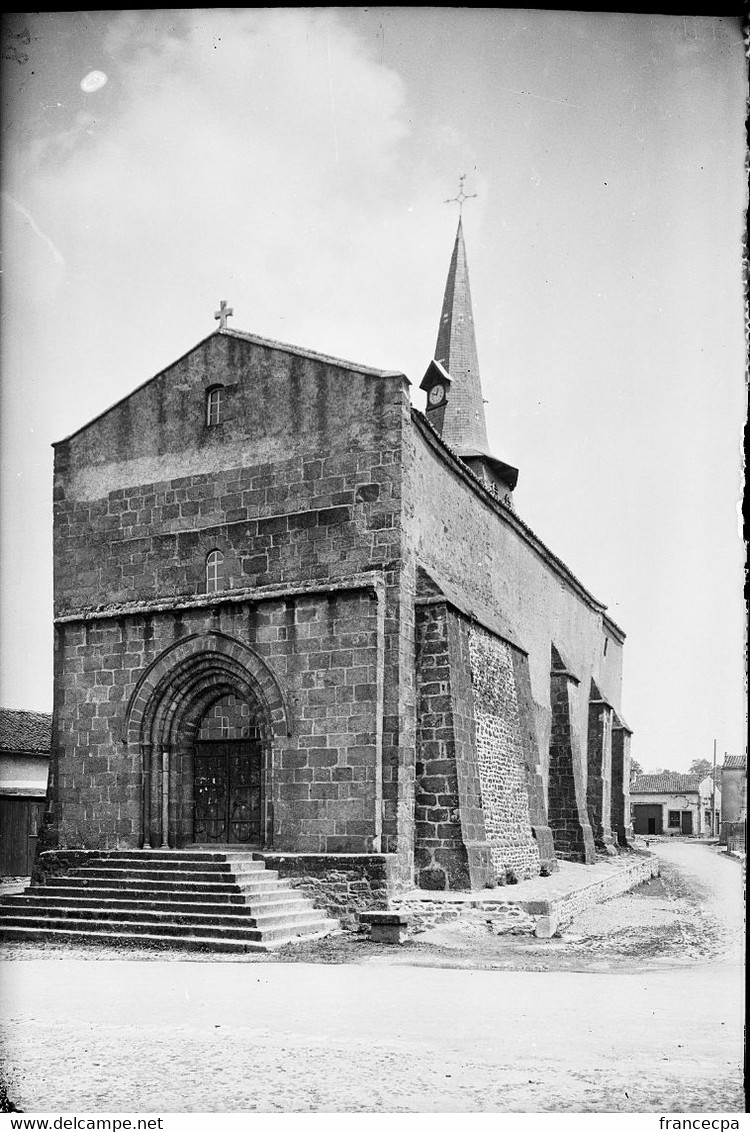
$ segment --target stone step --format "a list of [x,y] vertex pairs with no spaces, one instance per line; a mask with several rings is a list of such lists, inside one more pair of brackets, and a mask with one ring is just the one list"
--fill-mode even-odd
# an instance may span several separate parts
[[87,865],[71,871],[69,876],[83,879],[98,878],[116,879],[128,878],[180,883],[184,881],[225,883],[232,880],[235,875],[251,880],[258,879],[265,882],[277,879],[278,873],[273,870],[255,869],[235,872],[227,867],[225,871],[194,868],[188,869],[163,869],[147,867],[126,867]]
[[214,893],[258,895],[272,891],[291,889],[291,884],[288,879],[267,878],[262,875],[238,882],[228,881],[195,881],[191,880],[171,881],[145,879],[140,877],[120,876],[109,877],[91,876],[83,877],[77,874],[63,877],[49,877],[46,883],[48,887],[60,887],[77,888],[83,893],[104,888],[130,892],[137,890],[177,894],[182,893],[199,893],[210,894]]
[[192,951],[237,953],[264,952],[270,950],[269,945],[248,941],[238,941],[221,938],[205,937],[201,938],[185,935],[178,938],[165,936],[156,933],[140,936],[120,936],[111,932],[84,931],[68,928],[64,929],[38,925],[34,927],[12,927],[0,926],[0,939],[8,941],[46,943],[64,943],[82,945],[100,945],[126,947],[138,946],[181,949]]
[[[258,928],[239,926],[221,927],[208,923],[203,926],[192,922],[189,926],[190,935],[195,938],[203,937],[244,942],[264,943],[291,939],[301,934],[325,930],[327,922],[324,914],[296,924]],[[96,918],[85,922],[75,921],[77,931],[90,930],[103,933],[109,932],[124,936],[152,935],[155,925],[140,920],[106,919]],[[3,933],[16,928],[35,930],[46,927],[55,931],[70,931],[71,920],[65,916],[40,918],[31,916],[12,915],[3,918],[1,929]],[[158,925],[158,936],[175,939],[185,935],[186,925],[161,921]]]
[[116,887],[106,887],[102,885],[84,886],[80,884],[71,884],[70,877],[51,878],[45,885],[33,886],[25,890],[24,895],[29,894],[49,895],[67,899],[74,897],[97,899],[101,896],[104,899],[138,899],[167,902],[176,898],[192,902],[225,903],[246,904],[245,896],[234,886],[227,885],[225,889],[219,890],[214,886],[207,891],[198,891],[181,889],[176,892],[173,886],[164,886],[160,889],[135,887],[127,887],[121,884]]
[[46,888],[66,888],[75,889],[82,894],[107,889],[115,890],[125,893],[137,890],[176,894],[177,893],[237,894],[241,891],[229,875],[225,881],[197,881],[185,880],[180,882],[148,879],[126,876],[116,876],[102,877],[98,876],[84,877],[78,874],[70,874],[62,877],[51,877],[46,880]]
[[256,907],[271,903],[277,904],[303,902],[310,903],[292,887],[278,889],[274,888],[264,889],[256,894],[246,893],[242,890],[197,892],[181,890],[177,892],[171,887],[160,890],[118,887],[114,888],[72,886],[62,884],[51,886],[31,886],[22,893],[0,898],[0,905],[9,900],[42,897],[70,901],[78,900],[95,906],[103,901],[120,901],[126,904],[137,903],[158,905],[174,903],[187,903],[191,905],[207,904]]
[[78,873],[91,870],[104,870],[121,872],[146,870],[150,872],[177,874],[188,872],[209,872],[213,875],[225,875],[231,872],[232,865],[228,861],[214,860],[164,860],[141,856],[129,858],[94,859],[83,863],[72,871]]
[[144,848],[140,849],[106,850],[86,851],[91,862],[106,862],[122,860],[149,862],[163,862],[173,863],[181,861],[203,863],[215,862],[226,863],[231,859],[240,859],[257,860],[256,851],[249,849],[216,850],[212,848],[184,850],[180,849],[161,849]]
[[4,911],[1,922],[10,926],[21,920],[51,920],[116,922],[120,924],[156,924],[160,925],[230,928],[266,930],[287,927],[294,930],[311,922],[318,922],[323,915],[313,908],[288,909],[256,913],[247,907],[232,913],[200,912],[172,907],[155,910],[149,910],[136,906],[129,909],[96,907],[84,908],[60,902],[47,904],[12,906]]
[[181,872],[207,872],[213,874],[225,874],[233,871],[258,873],[265,870],[264,862],[245,854],[238,855],[236,860],[228,860],[225,855],[194,854],[187,858],[178,857],[174,853],[169,856],[159,857],[142,853],[102,858],[93,858],[80,864],[72,871],[77,872],[102,869],[125,871],[137,871],[146,870],[150,872],[168,873]]
[[113,890],[112,895],[104,895],[110,890],[101,890],[102,897],[81,896],[78,889],[69,890],[59,889],[47,890],[40,887],[27,889],[25,893],[11,894],[0,898],[0,914],[3,908],[40,908],[63,904],[72,908],[116,908],[131,909],[142,908],[148,911],[158,911],[170,909],[221,915],[230,914],[251,915],[277,912],[306,911],[311,907],[310,900],[295,895],[294,890],[270,893],[248,903],[240,896],[215,902],[204,894],[198,894],[201,899],[175,900],[168,894],[157,894],[158,898],[154,899],[152,894],[145,893],[140,896],[135,892],[129,897],[124,897],[120,890]]
[[60,929],[45,926],[27,927],[0,927],[0,939],[42,943],[67,943],[75,945],[100,945],[120,947],[153,947],[162,949],[196,951],[208,953],[214,952],[235,953],[266,952],[280,947],[289,942],[300,942],[321,938],[337,926],[336,921],[325,920],[323,929],[292,937],[262,943],[229,939],[222,937],[200,937],[188,935],[177,937],[162,935],[156,932],[146,935],[119,935],[113,932],[85,931],[70,928]]
[[203,950],[262,950],[299,939],[324,935],[338,927],[337,921],[330,920],[275,870],[266,869],[264,859],[241,850],[225,852],[204,851],[134,850],[96,853],[66,875],[50,877],[43,883],[0,899],[0,938],[77,940],[199,948]]

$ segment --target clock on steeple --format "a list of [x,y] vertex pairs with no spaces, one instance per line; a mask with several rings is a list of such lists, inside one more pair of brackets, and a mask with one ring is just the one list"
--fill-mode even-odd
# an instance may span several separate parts
[[428,420],[439,433],[442,431],[443,419],[452,379],[442,364],[434,359],[430,364],[420,384],[420,388],[426,391],[427,399],[425,411]]

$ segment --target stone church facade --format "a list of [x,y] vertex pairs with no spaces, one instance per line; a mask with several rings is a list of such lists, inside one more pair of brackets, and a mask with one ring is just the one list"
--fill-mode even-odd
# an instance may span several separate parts
[[479,888],[511,870],[520,878],[552,870],[558,857],[588,862],[627,840],[629,731],[620,712],[623,634],[597,601],[517,515],[512,498],[518,471],[491,454],[487,440],[463,237],[459,223],[435,353],[424,377],[425,413],[413,408],[404,374],[375,370],[234,330],[225,325],[133,393],[54,448],[55,698],[48,820],[50,844],[100,849],[239,845],[276,857],[302,873],[321,859],[381,862],[391,887]]

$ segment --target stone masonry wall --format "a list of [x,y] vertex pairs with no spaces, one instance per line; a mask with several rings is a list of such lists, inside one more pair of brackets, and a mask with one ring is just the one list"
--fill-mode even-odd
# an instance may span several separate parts
[[485,900],[478,895],[475,899],[452,902],[436,899],[413,898],[408,895],[395,897],[389,901],[389,909],[407,916],[409,920],[409,935],[417,935],[440,925],[460,920],[498,935],[513,934],[530,934],[534,931],[535,917],[531,915],[518,903],[491,897],[488,892]]
[[444,603],[418,606],[416,620],[417,648],[417,752],[415,806],[416,825],[415,844],[415,877],[418,887],[434,889],[460,889],[481,886],[489,875],[489,860],[485,845],[483,855],[479,847],[484,841],[480,788],[470,713],[470,693],[456,696],[453,684],[461,676],[458,652],[459,640],[455,630],[455,615],[449,614]]
[[[413,841],[413,597],[404,593],[401,570],[402,444],[410,408],[404,379],[230,334],[217,334],[55,449],[55,607],[57,626],[54,730],[59,767],[51,772],[59,822],[110,845],[137,841],[140,753],[120,745],[124,706],[147,666],[186,635],[220,630],[258,650],[295,709],[295,744],[275,751],[274,830],[284,847],[314,851],[370,851],[375,840],[410,858]],[[366,570],[379,573],[383,595],[342,624],[344,597],[301,598],[300,591],[343,585]],[[218,383],[225,388],[226,417],[218,427],[205,425],[205,391]],[[224,555],[220,594],[206,593],[206,556],[215,549]]]
[[198,735],[199,741],[240,740],[255,734],[258,729],[258,724],[250,703],[239,701],[236,696],[230,695],[223,698],[213,705],[203,717]]
[[589,721],[587,741],[587,804],[589,820],[597,850],[606,851],[613,845],[612,824],[612,794],[613,786],[612,745],[613,709],[600,698],[596,685],[592,683],[591,696],[589,703]]
[[371,909],[384,909],[388,907],[389,896],[397,891],[399,872],[397,861],[389,855],[331,854],[288,854],[262,853],[267,868],[276,870],[281,877],[290,879],[293,887],[297,888],[319,908],[324,908],[331,917],[339,920],[343,928],[356,929],[358,913]]
[[630,796],[629,792],[630,772],[630,731],[616,720],[612,732],[612,784],[611,817],[613,836],[618,844],[624,848],[632,838],[632,827],[630,813]]
[[552,646],[551,694],[552,720],[549,757],[548,800],[549,825],[552,830],[556,854],[562,858],[592,863],[595,859],[595,845],[586,807],[586,786],[580,737],[575,726],[579,686],[577,681],[565,668],[559,654]]
[[[408,455],[407,499],[413,502],[405,532],[419,562],[457,607],[466,611],[479,623],[522,648],[528,657],[531,695],[544,777],[552,720],[551,718],[550,643],[554,640],[563,651],[577,680],[587,689],[593,677],[607,702],[619,713],[621,696],[623,636],[604,614],[603,607],[528,530],[519,511],[516,515],[480,490],[468,487],[469,471],[443,455],[443,447],[416,415]],[[588,701],[581,696],[574,704],[573,731],[585,741],[588,722]]]
[[469,634],[476,731],[476,743],[486,835],[491,848],[493,864],[497,873],[503,875],[510,868],[520,880],[538,874],[540,866],[539,851],[531,829],[526,765],[524,754],[511,648],[508,644],[477,626],[472,626]]
[[[102,499],[58,502],[56,509],[56,606],[58,615],[206,593],[205,557],[216,548],[224,555],[224,589],[228,592],[280,583],[293,578],[297,583],[328,580],[389,562],[398,546],[395,517],[393,453],[371,452],[342,456],[280,458],[276,464],[266,463],[115,489]],[[278,512],[265,518],[260,509]]]
[[575,889],[550,902],[552,912],[560,928],[568,924],[587,908],[621,894],[659,875],[660,868],[658,858],[650,854],[637,859],[630,858],[625,860],[622,865],[603,880],[598,880],[587,886]]
[[186,611],[178,618],[168,612],[59,626],[56,646],[64,655],[64,679],[58,695],[58,746],[53,788],[60,844],[115,848],[139,845],[141,833],[143,759],[140,747],[126,742],[125,726],[128,702],[142,673],[176,642],[192,637],[210,652],[215,632],[248,644],[287,690],[293,733],[274,736],[270,782],[267,787],[272,807],[270,839],[274,845],[305,851],[370,851],[377,842],[380,814],[377,732],[378,603],[374,593],[354,591]]
[[487,892],[466,897],[455,893],[455,899],[446,899],[437,894],[432,898],[411,893],[395,894],[389,901],[389,908],[409,916],[409,933],[415,935],[443,923],[460,920],[484,926],[496,934],[532,934],[541,918],[551,922],[553,931],[562,929],[583,911],[632,889],[659,874],[659,859],[649,853],[641,856],[620,857],[605,874],[588,884],[576,886],[565,892],[545,895],[542,885],[538,897],[509,899],[501,895]]
[[544,875],[549,875],[558,868],[552,832],[548,822],[544,777],[544,760],[536,727],[536,716],[531,689],[528,657],[518,649],[511,648],[516,697],[518,709],[520,738],[526,763],[526,779],[531,829],[535,839],[540,861],[540,869]]

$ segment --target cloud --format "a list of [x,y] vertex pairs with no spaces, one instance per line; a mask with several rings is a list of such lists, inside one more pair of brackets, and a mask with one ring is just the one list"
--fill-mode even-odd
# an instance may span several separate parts
[[[424,178],[410,148],[409,102],[404,84],[332,10],[241,10],[131,11],[114,17],[101,55],[107,60],[109,103],[98,119],[89,113],[27,152],[26,182],[33,185],[34,208],[77,270],[97,291],[134,305],[156,291],[176,299],[207,285],[224,293],[229,282],[240,326],[296,335],[307,344],[352,352],[356,343],[331,341],[321,305],[332,292],[338,295],[337,323],[341,328],[356,307],[364,318],[370,303],[353,285],[374,287],[373,268],[392,273],[394,265],[382,263],[383,232],[417,227],[403,203],[433,200],[438,208],[445,193]],[[289,326],[289,310],[297,311],[297,322]],[[240,311],[253,309],[250,325]]]
[[109,38],[120,54],[110,79],[120,87],[117,115],[96,127],[93,144],[82,137],[80,146],[51,162],[64,204],[79,198],[90,212],[117,194],[119,206],[161,224],[182,213],[197,211],[214,230],[238,219],[238,211],[253,217],[318,211],[328,203],[341,207],[353,189],[364,204],[395,172],[399,146],[408,134],[402,80],[367,56],[358,39],[340,25],[334,14],[309,11],[259,13],[220,11],[194,13],[189,29],[178,32],[161,27],[161,34],[144,42],[144,29],[154,21],[158,30],[163,13],[127,13],[115,24]]

